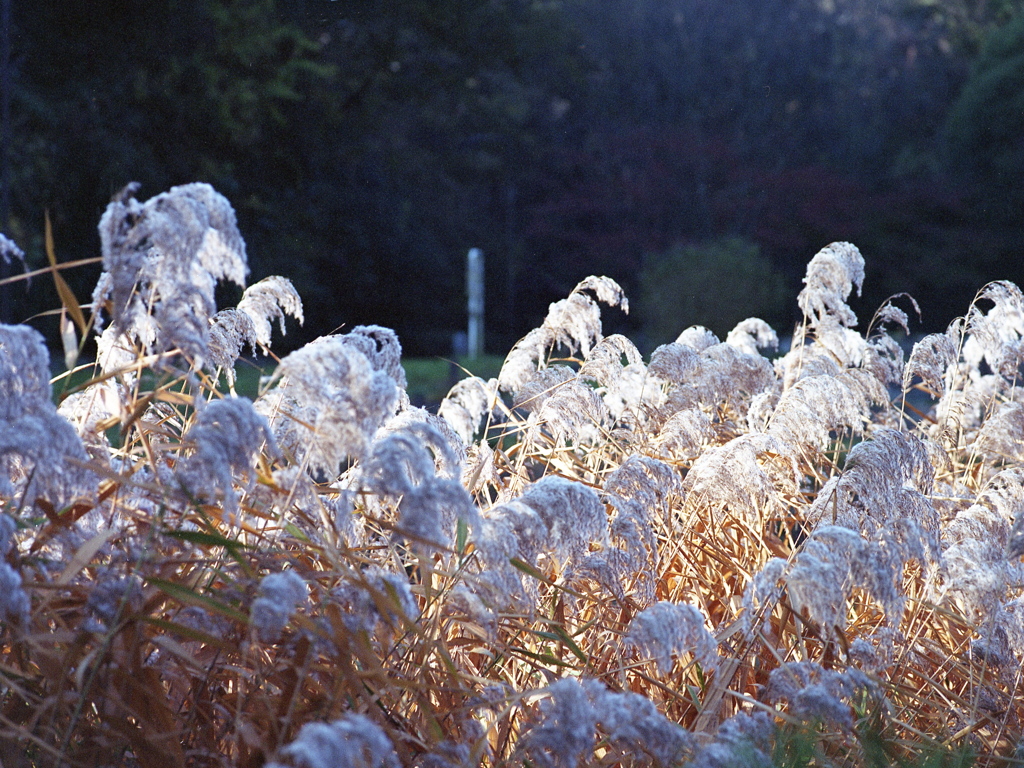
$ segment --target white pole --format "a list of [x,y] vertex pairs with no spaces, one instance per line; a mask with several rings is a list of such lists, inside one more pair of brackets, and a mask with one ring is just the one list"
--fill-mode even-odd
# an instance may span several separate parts
[[468,253],[467,260],[468,327],[467,351],[470,358],[475,359],[483,356],[484,346],[484,263],[483,252],[478,248],[471,248]]

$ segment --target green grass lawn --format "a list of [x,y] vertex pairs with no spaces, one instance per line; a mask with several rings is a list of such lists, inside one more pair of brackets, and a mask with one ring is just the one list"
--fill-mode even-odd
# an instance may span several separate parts
[[408,393],[412,404],[427,407],[436,407],[455,383],[469,375],[475,375],[485,379],[496,377],[504,360],[502,356],[491,355],[473,359],[466,358],[448,359],[438,357],[432,358],[409,358],[402,361],[408,381]]
[[[475,375],[485,379],[498,376],[504,357],[493,355],[474,359],[465,358],[449,359],[439,357],[427,358],[406,358],[402,362],[408,382],[407,391],[412,404],[435,409],[453,384],[469,375]],[[271,373],[272,367],[259,367],[256,363],[242,359],[236,365],[236,392],[240,395],[255,399],[259,391],[260,377]]]
[[[498,376],[504,357],[492,355],[474,359],[465,358],[449,359],[437,357],[431,358],[409,358],[402,361],[408,381],[408,393],[412,404],[435,409],[454,383],[470,375],[474,375],[487,379]],[[261,365],[265,359],[251,360],[242,358],[235,365],[236,378],[235,389],[237,394],[255,400],[259,393],[261,377],[268,375],[273,371],[272,365]],[[58,400],[62,393],[86,382],[95,373],[91,368],[76,372],[70,379],[59,378],[54,381],[54,395]],[[223,375],[219,387],[224,391],[228,391]],[[55,377],[61,373],[55,370]]]

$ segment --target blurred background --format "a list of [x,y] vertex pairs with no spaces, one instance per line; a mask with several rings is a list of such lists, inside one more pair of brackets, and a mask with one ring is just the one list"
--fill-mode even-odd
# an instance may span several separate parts
[[[634,307],[629,317],[611,311],[605,329],[625,332],[647,351],[695,322],[722,334],[743,317],[758,314],[786,335],[806,262],[831,240],[852,240],[868,260],[864,295],[855,305],[864,324],[888,295],[908,291],[922,307],[921,331],[939,330],[966,310],[977,289],[993,278],[1024,283],[1024,0],[220,0],[1,0],[3,25],[2,230],[25,250],[31,267],[44,266],[43,220],[49,210],[61,262],[100,254],[96,224],[110,197],[130,181],[141,182],[140,201],[180,183],[206,180],[233,203],[247,244],[253,280],[277,273],[292,279],[307,305],[305,328],[291,328],[282,350],[341,327],[373,322],[396,329],[409,356],[450,355],[453,334],[466,328],[465,257],[470,246],[486,253],[486,350],[504,353],[586,274],[607,274],[622,283]],[[48,277],[9,290],[7,319],[16,321],[61,304]],[[99,267],[65,272],[80,301],[88,301]]]

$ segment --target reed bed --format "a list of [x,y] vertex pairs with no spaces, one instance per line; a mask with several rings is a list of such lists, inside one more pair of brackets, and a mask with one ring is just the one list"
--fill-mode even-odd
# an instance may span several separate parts
[[[756,318],[740,323],[723,341],[695,326],[645,359],[625,336],[602,334],[601,305],[629,308],[621,289],[610,278],[588,277],[509,353],[497,379],[460,380],[435,413],[409,405],[397,335],[376,325],[324,337],[281,358],[254,402],[233,394],[233,367],[245,348],[270,356],[275,323],[302,322],[302,301],[285,277],[249,285],[237,307],[217,310],[213,291],[219,280],[246,284],[245,244],[228,201],[207,185],[190,183],[140,203],[131,186],[111,202],[99,225],[104,269],[90,304],[81,305],[58,276],[67,373],[50,382],[50,358],[41,335],[27,326],[0,326],[0,754],[4,766],[222,766],[316,768],[339,766],[752,766],[1011,765],[1021,763],[1024,515],[1024,398],[1016,385],[1024,355],[1024,295],[1012,283],[993,283],[944,331],[902,349],[914,300],[898,297],[881,308],[862,333],[847,300],[864,282],[864,258],[850,243],[831,243],[810,260],[798,302],[804,316],[783,354],[775,330]],[[96,362],[76,367],[78,355],[95,343]]]

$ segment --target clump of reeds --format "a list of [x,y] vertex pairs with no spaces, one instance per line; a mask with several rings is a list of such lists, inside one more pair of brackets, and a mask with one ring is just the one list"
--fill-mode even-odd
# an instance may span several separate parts
[[274,320],[303,317],[300,298],[284,277],[256,283],[235,308],[216,311],[213,289],[219,279],[245,283],[246,249],[227,200],[198,183],[138,203],[131,187],[110,205],[101,222],[104,269],[88,321],[65,285],[64,312],[97,336],[97,358],[82,385],[57,377],[59,409],[52,404],[48,354],[39,334],[25,326],[0,326],[0,755],[7,766],[328,766],[839,765],[1013,763],[1022,731],[1024,495],[1024,398],[1016,385],[1024,350],[1024,296],[1009,282],[988,285],[950,330],[918,340],[906,358],[892,334],[908,325],[906,313],[888,303],[862,334],[846,301],[865,277],[857,248],[836,242],[813,257],[798,302],[805,315],[786,354],[769,359],[777,334],[759,319],[744,321],[722,342],[704,328],[687,329],[645,361],[627,338],[602,334],[599,302],[628,308],[620,288],[608,278],[587,278],[511,351],[498,379],[461,381],[435,414],[408,404],[397,336],[376,326],[324,337],[283,358],[255,402],[233,395],[232,367],[245,346],[267,351]]

